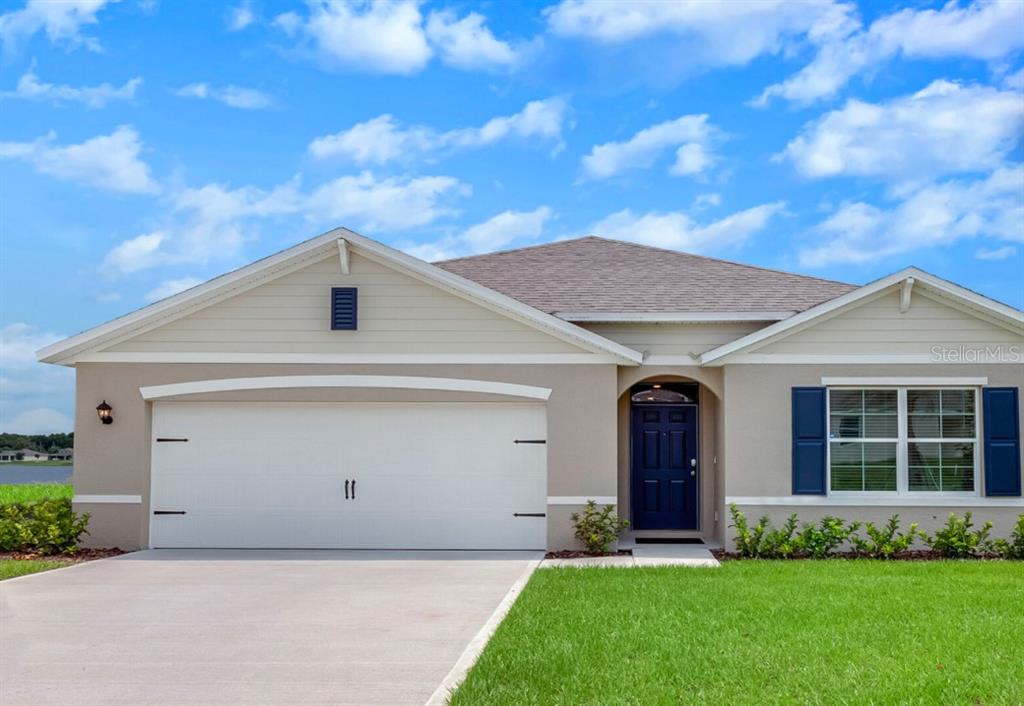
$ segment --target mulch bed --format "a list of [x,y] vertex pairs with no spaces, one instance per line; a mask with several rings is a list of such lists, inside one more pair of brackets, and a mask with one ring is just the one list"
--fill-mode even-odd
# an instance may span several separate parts
[[562,559],[583,558],[594,557],[617,556],[628,556],[632,555],[632,550],[619,550],[614,552],[602,553],[592,553],[584,551],[572,550],[561,550],[557,551],[548,552],[544,555],[546,559]]
[[[912,550],[894,555],[889,561],[933,561],[945,559],[939,552],[932,550]],[[718,561],[743,560],[751,560],[736,553],[726,551],[722,549],[712,549],[711,552]],[[845,559],[849,560],[869,558],[866,554],[855,552],[843,552],[828,555],[830,559]],[[803,556],[791,557],[779,560],[792,561],[815,560],[811,557]],[[972,557],[964,557],[970,560],[1001,560],[995,557]]]
[[127,553],[123,550],[115,548],[97,549],[81,548],[70,554],[47,555],[25,552],[0,552],[0,559],[61,561],[71,564],[117,556]]

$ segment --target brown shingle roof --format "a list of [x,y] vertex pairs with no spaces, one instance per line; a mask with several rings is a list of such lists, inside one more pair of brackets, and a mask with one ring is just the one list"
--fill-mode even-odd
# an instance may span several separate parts
[[801,311],[857,288],[853,285],[631,243],[590,236],[576,239],[434,263],[439,267],[495,290],[545,312],[628,312],[632,313]]

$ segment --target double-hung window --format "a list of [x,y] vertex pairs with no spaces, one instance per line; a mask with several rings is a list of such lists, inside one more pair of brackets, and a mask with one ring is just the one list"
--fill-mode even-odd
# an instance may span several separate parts
[[978,487],[977,470],[978,445],[977,390],[954,388],[830,388],[828,393],[829,453],[829,488],[831,493],[889,493],[908,494],[949,493],[975,495]]

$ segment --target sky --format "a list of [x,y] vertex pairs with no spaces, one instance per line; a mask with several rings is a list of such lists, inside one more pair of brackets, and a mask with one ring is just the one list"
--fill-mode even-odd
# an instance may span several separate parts
[[415,0],[179,2],[168,0],[0,0],[0,432],[41,433],[72,430],[74,371],[34,362],[36,349],[341,225],[425,259],[435,260],[593,234],[862,284],[912,264],[1018,308],[1024,307],[1024,0],[886,3],[830,0],[674,1],[419,2]]

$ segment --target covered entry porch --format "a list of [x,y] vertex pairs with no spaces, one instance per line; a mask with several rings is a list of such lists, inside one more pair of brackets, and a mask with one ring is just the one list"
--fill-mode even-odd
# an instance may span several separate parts
[[702,541],[708,544],[719,544],[727,521],[721,509],[724,462],[721,454],[722,386],[721,370],[676,366],[619,369],[617,408],[617,487],[619,515],[630,521],[630,528],[623,536],[620,546],[657,541]]

